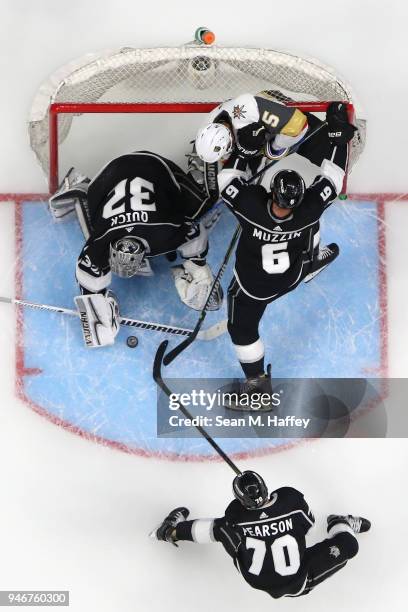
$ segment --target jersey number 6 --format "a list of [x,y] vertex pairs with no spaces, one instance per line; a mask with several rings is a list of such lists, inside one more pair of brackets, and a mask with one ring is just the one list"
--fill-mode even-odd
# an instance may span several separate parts
[[288,242],[281,242],[283,243],[271,244],[266,244],[262,246],[262,265],[264,270],[269,274],[280,274],[286,272],[290,266],[290,259],[287,250]]

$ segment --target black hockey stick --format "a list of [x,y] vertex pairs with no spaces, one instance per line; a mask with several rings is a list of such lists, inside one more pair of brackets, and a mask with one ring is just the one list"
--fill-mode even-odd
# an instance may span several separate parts
[[[161,368],[165,351],[167,350],[168,341],[166,340],[160,344],[155,357],[153,369],[153,376],[156,383],[169,398],[172,393],[171,391],[162,378]],[[204,428],[199,425],[194,425],[199,432],[207,441],[224,461],[228,464],[235,473],[235,474],[240,475],[241,471],[214,440]],[[178,409],[189,419],[193,419],[193,417],[186,407],[180,402],[178,402]]]

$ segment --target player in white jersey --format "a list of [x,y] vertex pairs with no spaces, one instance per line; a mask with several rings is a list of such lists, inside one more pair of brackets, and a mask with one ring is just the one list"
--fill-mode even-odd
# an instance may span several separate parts
[[[195,142],[196,154],[205,167],[220,165],[217,179],[220,192],[235,178],[245,173],[248,178],[263,167],[270,160],[279,160],[288,154],[291,148],[297,145],[296,152],[314,164],[320,165],[321,154],[316,145],[315,138],[306,137],[322,123],[313,113],[304,113],[294,106],[288,106],[276,100],[275,92],[263,91],[256,95],[244,94],[221,104],[212,111],[206,119],[205,125],[198,131]],[[344,133],[338,136],[336,130],[331,130],[332,141],[344,145]],[[349,139],[353,136],[354,128],[352,132]]]
[[271,159],[279,159],[285,156],[289,148],[300,142],[308,130],[308,117],[296,107],[290,107],[276,101],[269,92],[265,91],[255,95],[247,93],[223,102],[210,113],[205,124],[198,132],[195,142],[197,156],[207,163],[214,163],[220,160],[226,161],[218,177],[220,191],[237,175],[236,170],[243,171],[248,164],[253,173],[259,165],[264,155]]

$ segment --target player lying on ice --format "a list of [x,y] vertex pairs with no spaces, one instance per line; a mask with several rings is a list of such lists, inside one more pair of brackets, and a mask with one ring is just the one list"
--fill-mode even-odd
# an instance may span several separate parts
[[[328,127],[320,130],[306,143],[312,150],[313,161],[320,164],[320,173],[309,188],[305,187],[304,179],[294,170],[280,170],[272,179],[269,192],[262,185],[246,184],[236,177],[220,194],[240,223],[242,231],[237,248],[234,275],[228,290],[228,329],[246,379],[243,383],[236,382],[231,390],[238,394],[272,393],[269,365],[265,374],[264,361],[264,346],[259,334],[259,324],[268,304],[293,290],[303,281],[308,282],[337,258],[340,248],[334,243],[320,249],[319,218],[341,191],[348,159],[348,141],[352,138],[355,128],[348,122],[346,105],[334,102],[327,111]],[[239,402],[231,401],[226,407],[231,409],[244,410]],[[269,403],[265,410],[272,410]]]
[[[212,206],[216,197],[207,196],[199,186],[173,162],[155,153],[140,151],[120,156],[108,163],[91,181],[73,172],[66,177],[59,191],[50,198],[50,208],[56,218],[60,218],[72,211],[76,211],[86,242],[77,260],[76,277],[82,294],[74,299],[80,312],[85,342],[90,348],[112,344],[119,329],[119,312],[117,299],[109,289],[112,273],[126,279],[136,275],[153,275],[150,258],[178,251],[184,260],[183,264],[172,268],[176,289],[183,303],[196,310],[202,310],[213,281],[213,275],[206,261],[208,246],[207,234],[204,224],[196,221]],[[217,309],[222,304],[221,290],[215,297],[212,308]]]
[[235,566],[247,583],[254,588],[264,591],[274,598],[299,596],[308,594],[314,587],[344,567],[358,553],[359,547],[356,535],[370,529],[370,522],[365,518],[348,515],[330,515],[327,519],[328,538],[310,547],[306,546],[305,536],[316,522],[302,493],[292,487],[281,487],[269,495],[262,477],[252,471],[245,471],[233,480],[233,492],[236,499],[231,502],[222,518],[188,520],[189,510],[183,507],[173,510],[150,537],[175,544],[179,541],[189,541],[203,544],[220,542],[233,560]]

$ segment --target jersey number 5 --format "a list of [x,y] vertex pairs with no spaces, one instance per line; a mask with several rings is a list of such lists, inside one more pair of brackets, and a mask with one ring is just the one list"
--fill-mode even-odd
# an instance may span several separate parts
[[[130,209],[133,211],[156,211],[156,206],[155,202],[147,202],[154,193],[154,184],[140,177],[136,177],[131,181],[129,186],[130,196]],[[112,195],[103,207],[103,218],[108,219],[113,216],[125,213],[126,205],[126,184],[130,179],[124,179],[117,184]]]
[[288,242],[281,242],[283,243],[271,244],[266,244],[262,246],[262,265],[264,270],[269,274],[280,274],[286,272],[290,266],[290,259],[287,250]]
[[[271,546],[271,550],[273,562],[276,573],[283,576],[296,574],[300,566],[300,557],[298,545],[296,539],[288,534],[274,540]],[[259,575],[262,569],[266,553],[266,544],[264,540],[260,540],[255,538],[246,537],[246,548],[254,550],[252,562],[249,572],[255,575]]]
[[262,121],[267,125],[269,125],[274,128],[279,124],[279,118],[278,116],[273,114],[268,111],[264,111],[263,115],[262,116]]

